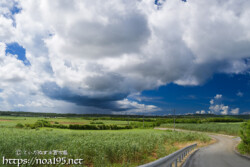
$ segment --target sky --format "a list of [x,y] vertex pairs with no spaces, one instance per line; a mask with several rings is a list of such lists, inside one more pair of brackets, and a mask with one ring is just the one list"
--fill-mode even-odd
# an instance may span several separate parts
[[45,0],[41,1],[23,0],[0,0],[0,110],[9,111],[51,112],[60,113],[129,114],[158,115],[165,115],[172,114],[174,108],[177,114],[214,114],[223,115],[250,114],[250,21],[250,1],[246,0],[152,0],[111,0],[107,1],[97,0],[87,0],[83,1],[75,0]]

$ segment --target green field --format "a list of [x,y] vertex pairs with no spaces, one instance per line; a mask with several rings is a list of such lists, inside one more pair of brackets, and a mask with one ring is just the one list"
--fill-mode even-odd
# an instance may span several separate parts
[[[179,149],[173,143],[184,143],[188,141],[195,141],[208,142],[209,140],[208,136],[194,133],[189,133],[154,130],[150,129],[144,130],[131,130],[109,131],[83,131],[71,130],[49,129],[44,128],[39,130],[8,128],[0,128],[0,157],[13,158],[32,158],[32,155],[23,155],[18,157],[14,151],[19,150],[31,152],[35,150],[49,151],[52,150],[68,150],[68,158],[73,158],[75,159],[80,158],[84,159],[84,163],[88,165],[101,166],[120,166],[124,164],[131,166],[135,166],[166,155]],[[43,156],[43,158],[49,158],[49,156]],[[155,152],[154,157],[152,157]]]
[[[11,158],[23,158],[32,159],[32,157],[49,159],[54,157],[54,155],[38,155],[26,154],[23,152],[33,152],[37,150],[44,151],[49,151],[56,150],[60,151],[67,150],[68,154],[66,157],[72,159],[83,159],[85,166],[135,166],[146,163],[167,155],[177,150],[185,145],[185,143],[195,142],[200,142],[205,143],[210,141],[210,138],[206,135],[191,133],[165,131],[150,129],[113,130],[76,130],[52,128],[43,127],[34,129],[26,128],[18,128],[14,127],[19,123],[26,124],[34,123],[38,120],[45,120],[51,122],[57,122],[61,124],[71,124],[75,123],[80,124],[89,124],[94,121],[81,118],[52,118],[30,117],[10,117],[0,117],[0,157]],[[107,124],[127,125],[128,121],[108,120],[97,120],[109,125]],[[21,150],[22,154],[17,156],[16,152],[17,150]],[[2,165],[2,158],[0,162]],[[138,123],[135,120],[134,123]]]
[[[39,117],[23,116],[0,116],[0,157],[13,158],[23,158],[32,159],[33,157],[51,159],[54,157],[60,157],[60,155],[38,155],[26,154],[16,155],[17,150],[32,152],[37,150],[44,151],[49,151],[56,150],[60,151],[67,150],[68,154],[65,158],[74,159],[83,159],[85,166],[95,166],[99,167],[106,166],[136,166],[147,163],[169,154],[192,142],[207,143],[211,140],[206,134],[202,134],[186,132],[174,132],[170,130],[165,131],[152,129],[157,126],[173,128],[173,118],[144,118],[137,117],[133,118],[129,117],[92,117],[88,116],[82,117],[60,117],[43,115]],[[176,128],[198,131],[211,132],[233,135],[239,135],[243,119],[233,118],[184,118],[177,118]],[[97,127],[96,130],[82,130],[81,128],[88,128]],[[241,151],[249,146],[241,144]],[[80,127],[80,129],[75,130],[71,127]],[[112,128],[117,126],[121,129]],[[129,127],[133,129],[123,129]]]
[[[194,124],[190,123],[192,124],[177,123],[179,124],[175,124],[175,127],[181,129],[192,130],[196,131],[209,132],[219,133],[223,134],[234,135],[239,135],[240,130],[241,126],[239,126],[243,123],[210,123]],[[164,127],[173,128],[173,124],[163,124],[159,127]]]
[[[63,117],[49,118],[39,117],[19,117],[5,116],[1,116],[0,119],[0,126],[3,127],[15,127],[15,125],[19,123],[26,124],[30,124],[34,123],[38,120],[45,120],[52,123],[58,122],[58,123],[63,125],[76,124],[82,124],[80,125],[90,124],[90,123],[95,121],[87,119],[82,118],[82,117],[79,118],[75,117],[71,118]],[[95,122],[101,122],[102,122],[107,125],[114,125],[112,124],[119,125],[128,125],[128,121],[109,120],[99,120]],[[129,121],[129,123],[133,123],[135,121]]]

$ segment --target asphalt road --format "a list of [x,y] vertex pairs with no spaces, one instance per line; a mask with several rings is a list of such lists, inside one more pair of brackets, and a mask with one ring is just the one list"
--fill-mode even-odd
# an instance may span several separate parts
[[240,156],[235,153],[233,147],[235,147],[236,142],[237,139],[231,137],[220,135],[211,135],[211,137],[213,137],[218,140],[218,142],[214,144],[202,148],[192,155],[187,163],[188,164],[184,167],[250,167],[250,160],[247,159]]

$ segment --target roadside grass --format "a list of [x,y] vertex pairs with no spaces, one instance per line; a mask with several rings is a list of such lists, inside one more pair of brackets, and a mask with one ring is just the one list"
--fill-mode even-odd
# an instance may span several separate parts
[[242,142],[240,142],[237,147],[237,149],[241,154],[246,155],[244,154],[250,155],[249,147],[248,149],[247,146],[244,146],[246,145]]
[[244,123],[241,125],[240,136],[242,140],[240,144],[238,145],[238,149],[241,154],[246,154],[250,155],[250,119],[248,122]]
[[[32,152],[37,150],[46,151],[56,150],[60,151],[67,150],[68,153],[67,158],[72,158],[76,159],[83,158],[86,166],[137,166],[167,155],[179,149],[178,144],[184,145],[184,143],[197,141],[205,143],[209,142],[211,140],[207,135],[187,132],[177,132],[157,130],[150,129],[140,130],[142,129],[111,131],[110,130],[104,131],[95,130],[97,131],[86,130],[82,131],[46,128],[42,128],[38,130],[30,129],[6,128],[0,128],[0,157],[13,158],[32,158],[33,155],[26,154],[16,155],[17,150]],[[39,158],[52,158],[52,155],[39,155]]]
[[[181,123],[177,123],[179,124],[175,124],[175,127],[179,129],[183,129],[190,130],[206,132],[211,132],[230,135],[235,135],[235,136],[239,135],[240,127],[242,123],[204,123],[200,124],[186,123],[187,124]],[[164,127],[173,128],[173,124],[161,124],[160,127]]]

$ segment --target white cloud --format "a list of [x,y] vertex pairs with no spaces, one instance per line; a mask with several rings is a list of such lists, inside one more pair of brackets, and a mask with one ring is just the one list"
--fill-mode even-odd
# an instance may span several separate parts
[[235,115],[239,114],[239,108],[234,108],[236,109],[232,109],[230,112],[231,114],[235,114]]
[[223,115],[227,115],[228,113],[229,106],[228,108],[228,106],[224,106],[220,109],[222,110],[221,113]]
[[243,93],[239,91],[239,93],[238,91],[236,95],[240,97],[242,97],[244,94]]
[[218,114],[227,115],[228,113],[229,106],[224,106],[224,104],[217,104],[215,105],[210,105],[210,107],[209,108],[212,113]]
[[214,104],[214,100],[212,98],[210,101],[211,106],[212,105]]
[[127,100],[129,99],[125,99],[121,101],[118,101],[119,105],[121,105],[122,108],[134,108],[128,111],[114,112],[113,114],[117,113],[120,114],[127,114],[125,113],[134,114],[143,114],[152,113],[157,111],[161,111],[161,109],[156,106],[152,105],[139,104],[139,103],[132,101]]
[[222,95],[220,94],[215,94],[217,95],[213,98],[217,99],[221,99],[222,97]]
[[222,98],[222,95],[220,94],[218,94],[214,97],[215,98],[210,100],[210,105],[208,113],[220,114],[224,115],[228,115],[229,113],[232,114],[239,114],[239,108],[231,109],[230,113],[229,111],[230,107],[223,104],[220,102],[222,101],[218,100]]
[[[27,67],[17,60],[14,55],[1,56],[2,63],[0,74],[1,78],[1,85],[5,85],[2,97],[5,104],[10,108],[19,104],[34,106],[50,106],[55,110],[57,104],[73,107],[79,109],[76,105],[67,103],[73,101],[72,99],[59,102],[60,98],[51,100],[42,90],[41,86],[48,82],[55,82],[61,89],[66,89],[76,97],[97,98],[104,97],[121,105],[120,101],[125,100],[127,95],[140,92],[147,89],[153,89],[172,82],[182,85],[198,85],[203,83],[215,73],[219,72],[226,73],[241,73],[249,69],[249,64],[245,63],[244,59],[250,56],[250,29],[249,16],[250,2],[246,0],[230,1],[210,0],[212,1],[196,0],[186,2],[171,0],[166,1],[160,10],[156,10],[153,1],[147,0],[138,1],[130,0],[103,1],[99,0],[74,1],[66,0],[43,1],[21,0],[19,1],[0,1],[0,43],[17,42],[26,49],[26,56],[32,66]],[[36,101],[41,98],[50,103],[56,103],[52,106],[40,101],[32,103],[28,91],[37,93]],[[11,15],[10,9],[17,3],[22,8],[21,12],[10,17],[5,17]],[[10,81],[20,82],[19,86],[8,85]],[[27,94],[23,97],[15,96],[9,92],[17,92],[14,94]],[[140,110],[140,104],[129,104]],[[118,98],[113,100],[114,94],[123,94]],[[214,99],[219,99],[223,96],[218,94]],[[221,112],[226,113],[225,107]],[[211,106],[215,103],[210,101]],[[15,21],[16,26],[12,25]]]
[[240,113],[243,115],[250,115],[250,112],[242,112],[244,113]]
[[202,111],[197,111],[194,113],[199,114],[205,114],[206,113],[205,110],[200,110]]
[[12,26],[13,22],[12,20],[7,18],[2,15],[0,15],[0,38],[2,41],[11,42],[14,40],[13,38],[15,31],[14,27]]
[[202,111],[199,113],[204,114],[206,113],[205,110],[200,110]]

